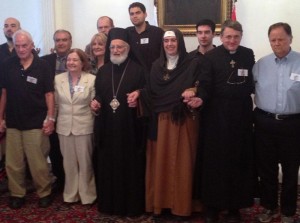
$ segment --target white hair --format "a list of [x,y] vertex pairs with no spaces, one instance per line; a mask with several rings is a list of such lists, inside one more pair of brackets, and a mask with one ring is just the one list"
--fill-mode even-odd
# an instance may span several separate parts
[[16,37],[19,36],[26,36],[30,41],[31,42],[33,43],[33,40],[31,35],[28,31],[21,29],[17,31],[13,34],[12,38],[13,40],[14,45],[15,43]]

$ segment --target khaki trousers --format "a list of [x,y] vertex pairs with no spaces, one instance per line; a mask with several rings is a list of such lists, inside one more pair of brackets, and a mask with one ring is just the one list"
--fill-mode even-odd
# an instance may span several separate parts
[[92,162],[93,147],[92,138],[92,134],[75,136],[76,135],[63,136],[65,135],[58,134],[60,143],[60,147],[63,158],[63,164],[65,172],[65,184],[63,196],[65,202],[76,202],[81,200],[82,204],[88,204],[93,203],[96,199],[96,190],[94,172]]
[[11,196],[22,197],[26,196],[26,187],[25,183],[26,169],[26,159],[28,164],[38,196],[41,198],[51,194],[51,180],[48,163],[46,158],[49,152],[49,141],[48,137],[43,134],[41,129],[26,130],[22,131],[11,128],[7,128],[6,145],[6,170],[8,178],[8,186]]

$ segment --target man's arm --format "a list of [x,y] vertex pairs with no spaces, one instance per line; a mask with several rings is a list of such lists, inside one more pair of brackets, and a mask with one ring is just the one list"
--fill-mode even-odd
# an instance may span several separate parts
[[54,113],[54,93],[52,92],[48,92],[45,94],[45,98],[47,106],[47,116],[44,122],[43,130],[44,134],[49,135],[54,131],[54,124],[55,120]]

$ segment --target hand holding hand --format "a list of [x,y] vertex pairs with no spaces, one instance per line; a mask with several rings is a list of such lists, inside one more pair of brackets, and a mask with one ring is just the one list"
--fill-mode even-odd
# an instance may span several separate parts
[[134,91],[130,93],[127,94],[127,102],[129,107],[136,107],[137,105],[137,100],[139,96],[139,91],[137,90],[135,91]]
[[91,110],[94,112],[98,112],[100,109],[101,108],[101,104],[95,99],[93,99],[90,104]]

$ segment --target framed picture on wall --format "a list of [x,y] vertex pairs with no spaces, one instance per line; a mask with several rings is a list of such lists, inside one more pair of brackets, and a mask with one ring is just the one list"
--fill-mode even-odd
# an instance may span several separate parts
[[216,33],[218,34],[220,31],[221,25],[226,19],[230,17],[232,2],[231,0],[157,0],[158,25],[164,29],[172,28],[177,28],[182,31],[184,35],[195,35],[196,31],[195,26],[198,21],[202,19],[210,19],[216,23]]

